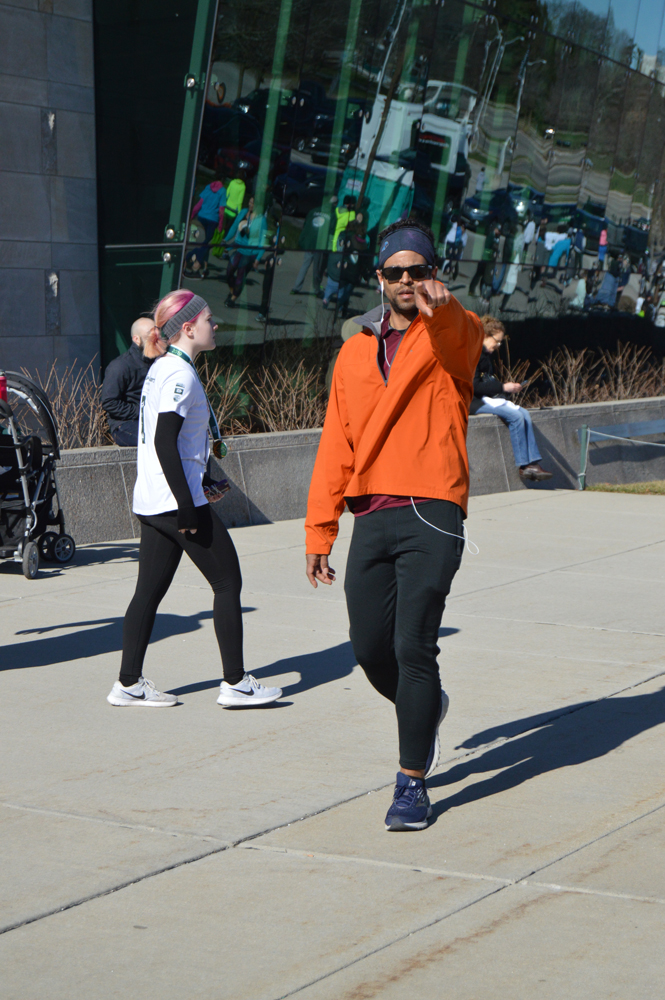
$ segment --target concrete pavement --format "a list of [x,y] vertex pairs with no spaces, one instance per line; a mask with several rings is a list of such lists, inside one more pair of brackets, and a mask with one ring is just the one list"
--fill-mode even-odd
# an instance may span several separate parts
[[[144,672],[162,688],[179,692],[183,705],[172,711],[121,711],[104,702],[118,668],[123,614],[135,582],[137,542],[84,546],[75,565],[28,582],[12,564],[0,565],[3,643],[0,677],[3,749],[0,783],[0,963],[3,1000],[93,1000],[131,996],[140,1000],[239,1000],[393,998],[639,1000],[661,996],[665,921],[665,769],[665,629],[662,593],[665,580],[665,498],[616,494],[527,491],[473,498],[467,527],[481,554],[465,557],[442,624],[440,664],[452,706],[442,730],[442,763],[429,783],[435,822],[423,833],[387,835],[382,828],[397,764],[393,710],[370,689],[349,648],[342,583],[313,592],[303,576],[302,522],[293,521],[233,530],[243,569],[247,668],[284,686],[284,701],[264,711],[228,713],[214,704],[220,676],[207,583],[184,561],[162,607]],[[341,578],[352,525],[345,515],[333,562]]]

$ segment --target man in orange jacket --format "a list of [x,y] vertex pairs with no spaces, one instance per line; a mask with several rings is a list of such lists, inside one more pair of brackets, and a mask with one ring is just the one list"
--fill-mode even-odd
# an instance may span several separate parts
[[466,311],[437,278],[433,234],[426,226],[411,220],[393,224],[381,234],[377,275],[382,290],[382,304],[357,320],[360,330],[343,344],[335,366],[328,408],[310,488],[306,523],[307,575],[312,585],[333,583],[336,577],[328,559],[346,503],[355,517],[345,581],[352,647],[371,684],[396,705],[401,762],[393,802],[386,817],[387,830],[424,829],[432,812],[425,782],[440,757],[438,731],[449,704],[439,678],[437,637],[446,598],[461,560],[469,483],[466,437],[474,374],[483,343],[483,331],[477,315]]

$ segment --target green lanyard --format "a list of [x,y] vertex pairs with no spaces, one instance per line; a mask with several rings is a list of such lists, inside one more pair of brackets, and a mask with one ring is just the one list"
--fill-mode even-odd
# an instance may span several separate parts
[[[213,444],[212,451],[216,458],[223,458],[227,453],[227,448],[225,444],[222,440],[217,420],[211,405],[203,389],[209,411],[209,431]],[[202,389],[203,388],[198,371],[190,357],[184,352],[173,346],[169,346],[166,352],[178,357],[183,360],[193,368],[196,374]]]

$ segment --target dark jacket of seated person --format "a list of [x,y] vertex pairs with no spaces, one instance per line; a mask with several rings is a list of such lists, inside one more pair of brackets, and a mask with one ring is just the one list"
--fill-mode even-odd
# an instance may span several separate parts
[[501,381],[495,377],[492,359],[492,355],[484,346],[474,375],[473,384],[474,393],[470,407],[470,413],[474,415],[482,404],[482,397],[491,397],[506,398]]
[[102,388],[102,406],[108,415],[110,431],[116,444],[120,446],[137,446],[138,437],[140,402],[143,385],[152,360],[144,357],[142,345],[132,342],[128,350],[110,363],[106,370]]

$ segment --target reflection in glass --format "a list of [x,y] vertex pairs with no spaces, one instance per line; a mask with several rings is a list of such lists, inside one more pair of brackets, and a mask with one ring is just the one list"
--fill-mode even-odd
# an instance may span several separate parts
[[[619,4],[605,0],[570,0],[518,22],[509,4],[501,11],[453,0],[445,5],[394,0],[344,0],[323,11],[310,0],[222,0],[200,145],[184,284],[207,295],[219,326],[218,341],[238,353],[288,339],[306,345],[336,340],[346,317],[373,307],[378,301],[373,265],[378,233],[397,218],[416,217],[433,228],[444,264],[444,279],[466,305],[511,319],[564,315],[593,305],[606,273],[598,271],[600,233],[607,232],[606,266],[625,249],[637,260],[644,251],[651,217],[659,212],[662,94],[650,74],[661,72],[641,39],[648,21],[655,38],[662,22],[662,1]],[[214,186],[224,191],[223,219],[206,220],[202,204]],[[208,259],[203,287],[193,261]],[[629,64],[647,73],[626,73]]]

